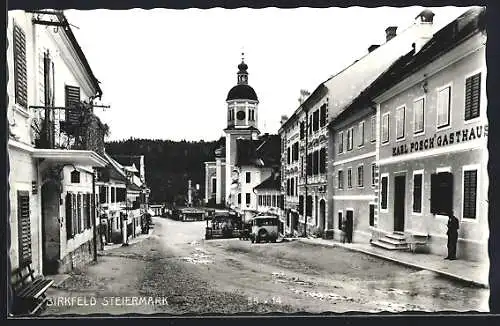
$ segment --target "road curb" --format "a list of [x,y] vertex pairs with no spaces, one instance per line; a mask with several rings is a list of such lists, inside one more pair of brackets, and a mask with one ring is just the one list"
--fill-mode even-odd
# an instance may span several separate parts
[[403,261],[381,254],[359,248],[342,245],[334,242],[330,243],[316,243],[312,241],[308,241],[305,239],[298,239],[300,242],[313,245],[344,248],[348,250],[359,252],[375,257],[379,258],[409,267],[425,270],[431,271],[453,280],[458,281],[467,285],[482,288],[489,289],[489,285],[487,284],[470,279],[448,272],[411,262]]

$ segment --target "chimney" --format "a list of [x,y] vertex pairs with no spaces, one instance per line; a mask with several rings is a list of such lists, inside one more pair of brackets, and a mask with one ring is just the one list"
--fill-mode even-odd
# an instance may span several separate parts
[[375,45],[371,45],[368,49],[369,54],[370,53],[379,47],[381,46],[379,45],[373,44]]
[[416,30],[415,41],[413,45],[416,54],[418,53],[427,42],[432,38],[433,34],[433,18],[435,14],[428,9],[424,9],[420,14],[415,17]]
[[386,42],[390,41],[390,40],[396,36],[397,26],[390,26],[385,29],[386,34]]
[[282,115],[281,118],[280,122],[282,126],[288,119],[288,116],[286,115]]

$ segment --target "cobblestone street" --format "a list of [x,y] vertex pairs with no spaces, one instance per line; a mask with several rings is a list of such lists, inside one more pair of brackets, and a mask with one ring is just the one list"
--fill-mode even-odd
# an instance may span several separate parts
[[[74,274],[59,286],[48,293],[52,301],[43,315],[108,313],[113,314],[139,313],[200,314],[225,314],[251,312],[344,312],[348,311],[397,312],[408,310],[433,311],[487,311],[488,290],[464,286],[443,278],[432,272],[415,270],[360,253],[356,253],[340,248],[325,248],[297,242],[287,242],[271,244],[254,244],[236,239],[203,241],[204,222],[179,222],[155,217],[155,228],[149,238],[128,247],[121,247],[104,252],[98,263]],[[165,298],[165,302],[143,302],[125,301],[124,297],[142,297]],[[67,304],[61,299],[68,297],[86,298],[86,302]]]

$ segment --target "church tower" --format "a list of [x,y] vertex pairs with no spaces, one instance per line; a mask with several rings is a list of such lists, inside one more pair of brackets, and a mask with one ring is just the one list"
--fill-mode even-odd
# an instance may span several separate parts
[[225,193],[226,197],[226,203],[228,203],[231,192],[231,185],[237,177],[237,172],[235,168],[236,161],[237,139],[256,139],[260,133],[258,129],[258,98],[255,91],[248,83],[248,66],[244,61],[243,52],[242,54],[242,62],[238,65],[237,80],[237,85],[231,88],[226,98],[227,108],[227,126],[224,131],[226,135],[225,139],[226,141],[226,189]]

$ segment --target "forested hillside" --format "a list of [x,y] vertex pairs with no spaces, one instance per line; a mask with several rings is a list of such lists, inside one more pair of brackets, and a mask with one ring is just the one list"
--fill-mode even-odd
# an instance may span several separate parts
[[191,179],[194,187],[198,183],[200,187],[199,197],[204,198],[204,176],[205,172],[204,161],[215,161],[214,152],[217,141],[207,142],[202,141],[196,142],[142,139],[137,139],[131,138],[126,140],[110,142],[106,143],[106,151],[111,155],[144,155],[145,165],[146,182],[151,190],[150,199],[150,203],[158,203],[178,201],[183,201],[187,193],[188,180]]

